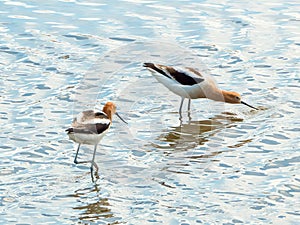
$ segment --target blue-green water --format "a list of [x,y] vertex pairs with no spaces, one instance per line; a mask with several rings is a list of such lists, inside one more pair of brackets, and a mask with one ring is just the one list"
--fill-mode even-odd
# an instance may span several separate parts
[[[299,106],[300,4],[296,1],[174,1],[78,1],[72,0],[50,1],[12,1],[0,0],[0,68],[1,74],[0,97],[0,224],[234,224],[297,224],[300,219],[300,170]],[[203,100],[192,101],[192,115],[184,114],[180,122],[178,112],[180,98],[171,93],[154,79],[141,65],[145,60],[172,65],[180,64],[198,67],[206,74],[212,74],[221,88],[240,92],[246,102],[262,109],[256,111],[241,105],[232,105]],[[89,164],[76,166],[73,162],[76,145],[69,140],[64,131],[78,112],[91,108],[101,109],[105,101],[113,101],[117,104],[119,113],[128,121],[128,127],[116,117],[110,131],[98,147],[97,161],[100,177],[95,184],[90,181]],[[83,146],[79,156],[87,161],[92,155],[93,146]]]

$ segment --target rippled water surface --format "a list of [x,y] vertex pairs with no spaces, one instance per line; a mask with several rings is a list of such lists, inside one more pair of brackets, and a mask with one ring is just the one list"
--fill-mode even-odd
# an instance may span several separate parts
[[[300,220],[300,182],[299,171],[300,153],[299,90],[300,18],[298,1],[189,1],[185,0],[169,2],[152,0],[96,1],[61,0],[57,1],[28,1],[0,0],[0,66],[1,74],[0,97],[0,118],[1,122],[0,145],[0,224],[234,224],[297,224]],[[176,65],[185,65],[197,67],[207,76],[212,75],[222,89],[239,91],[246,102],[260,108],[257,112],[243,105],[232,105],[203,100],[192,100],[192,112],[183,114],[181,119],[177,112],[181,100],[156,81],[141,65],[146,61]],[[128,126],[115,117],[112,128],[99,145],[96,158],[100,177],[95,183],[91,181],[88,164],[75,165],[73,161],[77,145],[70,141],[64,131],[78,112],[90,108],[101,109],[105,101],[113,101],[117,104],[119,113],[128,121]],[[82,146],[79,158],[86,161],[92,157],[92,146]]]

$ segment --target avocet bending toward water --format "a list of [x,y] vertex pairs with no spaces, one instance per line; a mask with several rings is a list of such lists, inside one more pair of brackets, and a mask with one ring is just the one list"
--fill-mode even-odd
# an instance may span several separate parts
[[207,98],[212,100],[225,102],[235,104],[243,104],[248,106],[254,109],[259,110],[241,100],[241,96],[237,92],[222,90],[218,88],[213,79],[209,79],[208,77],[204,77],[200,72],[190,67],[174,67],[162,65],[151,63],[144,63],[143,66],[147,68],[157,80],[169,89],[169,90],[178,95],[182,98],[179,110],[179,113],[181,113],[183,103],[185,98],[189,99],[188,106],[188,110],[190,110],[190,105],[191,99],[203,98]]

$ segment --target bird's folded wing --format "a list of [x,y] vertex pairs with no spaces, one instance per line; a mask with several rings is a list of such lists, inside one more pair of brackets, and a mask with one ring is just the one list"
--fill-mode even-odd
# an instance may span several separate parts
[[204,81],[204,78],[200,77],[199,74],[200,74],[199,72],[195,73],[195,70],[193,70],[185,68],[185,70],[181,69],[182,68],[170,67],[166,67],[166,69],[173,78],[179,83],[183,85],[187,85],[191,86],[197,84],[198,84]]
[[76,133],[93,134],[99,134],[103,132],[109,128],[110,124],[111,123],[99,123],[95,124],[82,124],[75,126],[77,127],[68,128],[66,131],[69,133]]
[[166,66],[157,64],[149,63],[144,63],[144,67],[146,67],[153,70],[154,71],[163,75],[170,79],[172,79],[176,81],[182,85],[188,85],[190,86],[201,83],[205,80],[199,72],[192,68],[184,68],[184,69],[177,67]]

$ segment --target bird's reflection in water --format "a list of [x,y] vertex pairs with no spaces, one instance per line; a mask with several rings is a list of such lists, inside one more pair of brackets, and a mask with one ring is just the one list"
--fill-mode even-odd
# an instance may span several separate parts
[[236,114],[224,112],[209,119],[201,120],[192,120],[189,116],[189,120],[187,122],[183,122],[181,117],[180,120],[180,125],[178,126],[170,127],[159,136],[158,139],[162,144],[157,144],[155,147],[162,149],[174,151],[179,150],[188,150],[196,147],[210,141],[212,142],[217,140],[222,138],[221,137],[217,137],[217,133],[221,131],[225,128],[229,128],[235,126],[234,123],[243,121],[243,119],[237,117]]
[[[217,155],[223,153],[223,144],[222,130],[236,126],[236,123],[244,120],[236,116],[236,114],[224,112],[211,118],[203,120],[194,120],[190,119],[185,122],[181,121],[179,126],[174,126],[167,129],[157,138],[158,142],[155,147],[164,151],[164,155],[167,157],[167,161],[163,166],[162,171],[170,172],[178,174],[194,174],[193,169],[190,168],[191,163],[196,163],[199,168],[207,168],[211,161],[215,161]],[[170,184],[165,180],[167,176],[163,178],[160,176],[159,178],[155,178],[160,184],[165,186],[168,185],[174,186]]]
[[[81,211],[80,215],[78,219],[83,222],[98,222],[102,220],[105,221],[109,220],[111,225],[112,224],[113,224],[117,221],[110,221],[110,217],[112,220],[114,216],[112,212],[111,213],[110,205],[107,198],[103,198],[99,197],[100,193],[100,190],[97,185],[94,185],[94,188],[78,189],[72,196],[78,199],[76,200],[82,203],[82,204],[73,208],[75,210],[79,210]],[[92,201],[91,199],[96,199]]]

